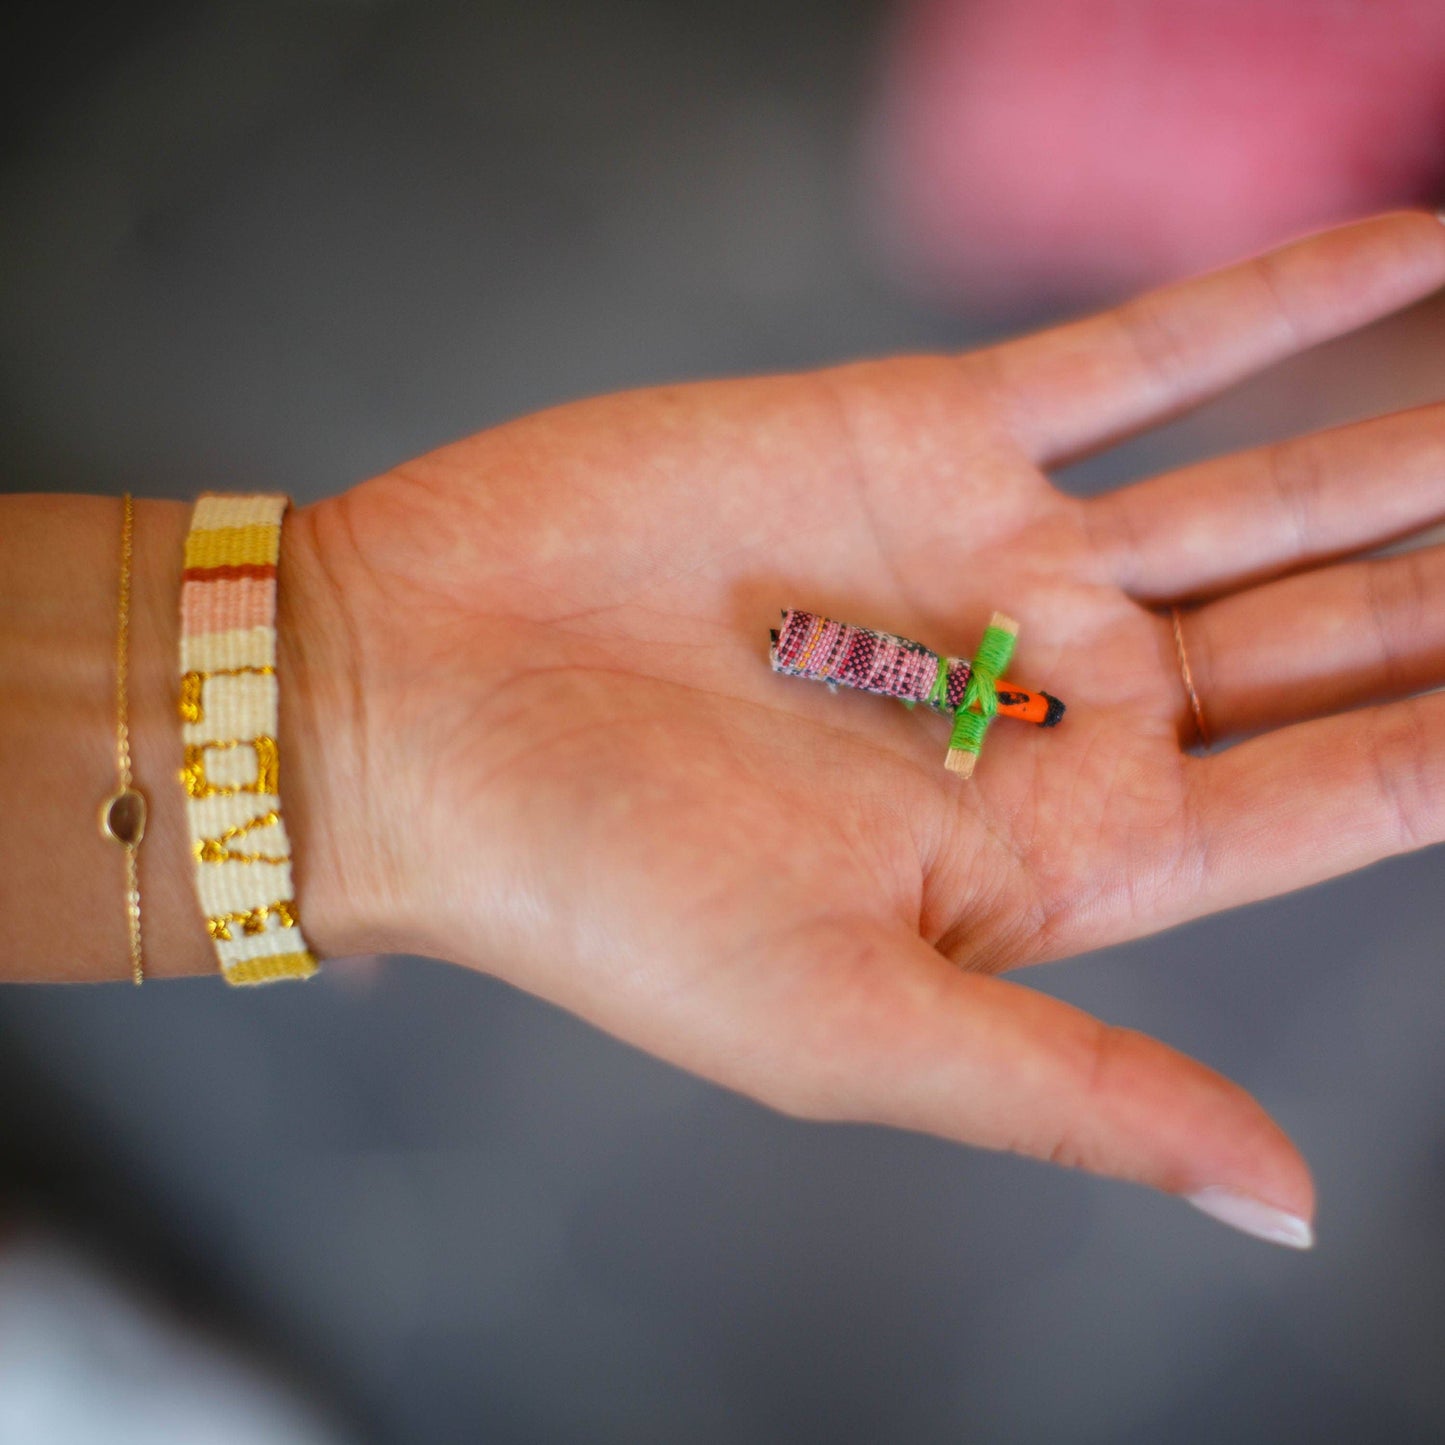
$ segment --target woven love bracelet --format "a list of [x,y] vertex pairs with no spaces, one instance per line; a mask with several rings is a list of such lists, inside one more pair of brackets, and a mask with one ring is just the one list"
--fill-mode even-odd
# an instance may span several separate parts
[[186,545],[182,588],[179,710],[183,726],[184,766],[181,774],[199,899],[223,978],[231,985],[251,985],[311,976],[318,967],[301,931],[293,891],[290,843],[280,811],[276,607],[282,519],[288,504],[284,495],[202,496],[195,506]]
[[1064,703],[1050,694],[1023,688],[1001,678],[1011,659],[1019,626],[997,611],[986,628],[976,656],[970,660],[944,656],[902,636],[836,621],[799,609],[785,609],[781,628],[771,631],[770,664],[776,672],[896,698],[910,708],[921,702],[955,719],[944,766],[963,776],[971,776],[992,718],[999,714],[1043,727],[1054,728],[1065,713]]

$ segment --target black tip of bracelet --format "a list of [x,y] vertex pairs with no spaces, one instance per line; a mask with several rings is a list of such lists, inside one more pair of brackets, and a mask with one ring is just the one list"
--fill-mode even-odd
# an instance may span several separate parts
[[771,642],[775,647],[780,637],[780,633],[778,629],[769,629]]
[[1042,691],[1041,696],[1046,699],[1048,705],[1047,714],[1041,725],[1046,728],[1056,726],[1063,716],[1066,710],[1065,705],[1059,698]]

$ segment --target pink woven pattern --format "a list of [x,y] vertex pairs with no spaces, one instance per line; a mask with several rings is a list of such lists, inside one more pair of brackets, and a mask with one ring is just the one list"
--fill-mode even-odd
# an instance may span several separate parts
[[[924,701],[934,686],[940,656],[918,643],[896,635],[836,621],[795,608],[783,611],[783,621],[770,650],[771,667],[779,673],[809,678],[913,702]],[[967,659],[947,659],[946,707],[934,702],[935,709],[951,714],[962,702],[971,666]]]
[[187,579],[182,584],[182,626],[186,635],[195,636],[205,633],[272,625],[275,609],[275,576],[273,568],[269,579],[257,577],[225,578],[219,580]]

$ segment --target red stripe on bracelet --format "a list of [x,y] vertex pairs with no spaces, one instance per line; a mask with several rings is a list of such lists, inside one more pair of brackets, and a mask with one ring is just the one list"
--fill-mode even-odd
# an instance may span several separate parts
[[273,579],[276,575],[276,568],[274,564],[226,564],[210,567],[193,567],[184,569],[182,576],[183,581],[199,581],[203,582],[238,578]]

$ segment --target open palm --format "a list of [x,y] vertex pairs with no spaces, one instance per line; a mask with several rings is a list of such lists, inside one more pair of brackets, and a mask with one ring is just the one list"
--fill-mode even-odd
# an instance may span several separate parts
[[[1291,1144],[1246,1092],[1170,1048],[993,975],[1154,931],[1190,917],[1303,885],[1440,837],[1445,821],[1445,698],[1400,698],[1445,681],[1445,627],[1429,620],[1445,569],[1434,550],[1365,561],[1348,556],[1428,525],[1445,511],[1443,413],[1430,408],[1203,464],[1086,503],[1059,494],[1043,470],[1173,413],[1279,357],[1402,305],[1445,281],[1445,230],[1430,217],[1401,214],[1333,232],[1103,315],[960,358],[917,358],[613,396],[537,415],[440,450],[300,515],[344,610],[355,689],[355,828],[376,842],[364,888],[388,901],[391,943],[492,971],[663,1057],[797,1115],[891,1123],[1135,1179],[1178,1194],[1224,1188],[1308,1220],[1313,1206],[1309,1173]],[[790,605],[907,635],[948,654],[969,656],[995,606],[1022,622],[1011,677],[1064,698],[1069,714],[1052,732],[999,721],[970,782],[943,769],[948,722],[927,710],[773,674],[766,634]],[[1168,609],[1177,602],[1211,729],[1240,746],[1197,758]]]

